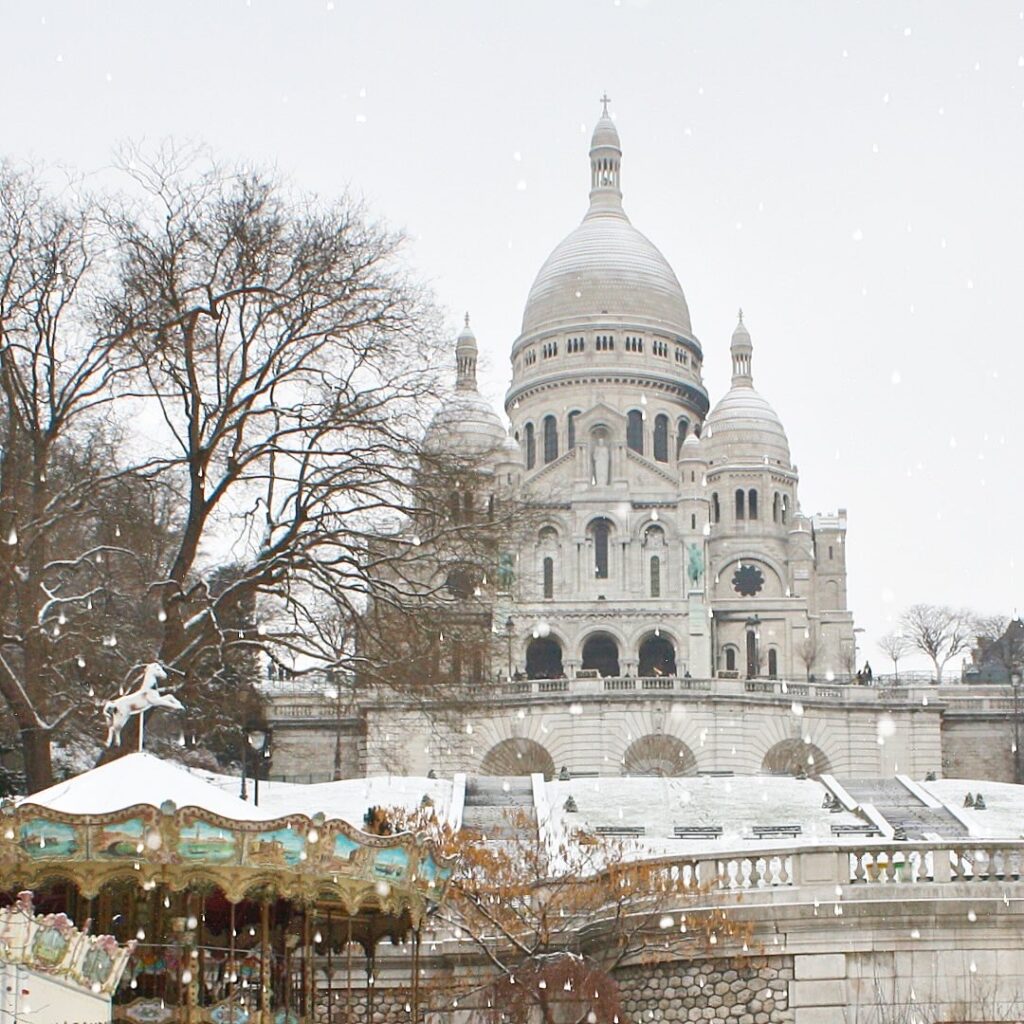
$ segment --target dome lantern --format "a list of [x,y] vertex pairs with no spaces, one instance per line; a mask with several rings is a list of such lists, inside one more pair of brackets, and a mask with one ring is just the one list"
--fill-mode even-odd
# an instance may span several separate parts
[[462,391],[477,391],[476,368],[478,353],[478,347],[474,332],[470,326],[470,319],[468,311],[465,315],[464,326],[457,337],[456,348],[456,358],[457,368],[456,389]]
[[753,387],[752,372],[752,344],[751,337],[743,321],[743,312],[740,308],[738,315],[738,323],[733,333],[730,348],[732,359],[732,387]]
[[622,152],[618,132],[608,112],[609,97],[605,94],[601,99],[603,112],[595,127],[592,137],[590,151],[591,174],[590,209],[589,215],[616,213],[625,216],[622,209],[621,174],[621,162]]

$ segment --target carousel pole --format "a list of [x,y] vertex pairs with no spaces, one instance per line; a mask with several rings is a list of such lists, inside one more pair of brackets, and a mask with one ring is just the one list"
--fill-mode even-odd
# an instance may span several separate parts
[[305,906],[303,912],[303,961],[302,965],[303,997],[303,1012],[308,1021],[312,1022],[315,1018],[314,995],[314,974],[312,960],[312,917],[310,912],[312,908]]
[[260,962],[260,1008],[261,1024],[270,1024],[270,955],[268,939],[269,927],[269,900],[265,897],[261,904],[261,939]]
[[346,1016],[347,1024],[352,1024],[352,1004],[351,1000],[352,994],[352,921],[351,912],[349,912],[347,927],[347,944],[346,948],[347,962]]
[[326,968],[327,972],[327,1024],[330,1024],[333,1014],[333,974],[332,951],[333,940],[332,923],[332,913],[328,907],[326,924],[327,928],[327,937],[326,950],[327,964]]
[[234,902],[229,902],[229,950],[228,967],[226,983],[226,994],[229,999],[232,996],[235,982],[232,981],[233,976],[237,982],[237,970],[235,962],[236,913],[236,906]]
[[366,1022],[372,1022],[374,1012],[376,979],[375,974],[375,946],[375,941],[367,955],[366,963],[367,985],[367,1003]]
[[419,1018],[419,972],[420,950],[420,931],[418,925],[412,935],[412,1024],[418,1024]]

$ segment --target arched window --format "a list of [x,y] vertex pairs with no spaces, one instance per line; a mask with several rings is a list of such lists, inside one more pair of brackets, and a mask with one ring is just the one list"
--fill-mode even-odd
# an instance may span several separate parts
[[536,451],[534,425],[531,423],[527,423],[524,428],[525,436],[525,446],[526,468],[530,469],[534,468],[536,460]]
[[772,514],[773,522],[777,523],[780,522],[781,508],[780,496],[778,492],[775,492],[773,498],[773,509]]
[[782,498],[781,515],[781,521],[784,525],[787,523],[789,507],[788,496],[783,494]]
[[725,648],[725,666],[726,670],[731,672],[736,671],[736,649],[730,646]]
[[557,423],[554,415],[547,415],[543,421],[544,460],[546,464],[555,460],[558,456],[558,444]]
[[474,497],[473,493],[468,491],[463,493],[463,517],[466,522],[472,522],[474,515]]
[[569,412],[567,419],[567,449],[570,450],[576,445],[575,423],[576,419],[580,414],[579,410],[574,410]]
[[735,517],[737,521],[743,520],[745,517],[745,492],[741,489],[737,489],[735,493]]
[[721,518],[721,510],[719,497],[716,491],[712,495],[712,517],[715,524],[719,523]]
[[663,414],[659,414],[655,419],[653,442],[653,454],[656,461],[663,462],[668,462],[668,432],[669,420],[667,415]]
[[650,597],[657,598],[661,596],[661,562],[660,557],[655,555],[650,558]]
[[775,647],[769,649],[768,654],[768,674],[770,678],[777,678],[778,673],[777,650]]
[[458,492],[454,492],[450,495],[449,502],[449,506],[451,518],[454,523],[459,523],[461,520],[461,507],[460,496]]
[[748,492],[748,518],[755,521],[758,517],[758,493],[756,489],[750,489]]
[[493,494],[488,497],[487,512],[488,521],[493,521],[495,508],[495,497]]
[[543,561],[543,597],[546,599],[552,599],[554,595],[554,560],[550,557],[545,557]]
[[590,526],[594,555],[594,563],[595,579],[607,579],[609,575],[609,540],[611,523],[606,519],[596,519]]
[[687,418],[680,418],[677,423],[676,446],[676,458],[678,459],[681,455],[684,443],[687,435],[689,424]]
[[627,417],[627,447],[639,454],[643,454],[644,450],[643,425],[643,413],[639,410],[629,410]]

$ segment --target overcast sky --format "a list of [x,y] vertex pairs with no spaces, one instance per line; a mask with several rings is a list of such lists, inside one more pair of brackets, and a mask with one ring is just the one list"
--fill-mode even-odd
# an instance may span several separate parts
[[1013,3],[693,3],[674,0],[352,3],[341,0],[65,3],[1,1],[0,152],[17,160],[58,161],[88,172],[103,171],[118,141],[173,137],[206,141],[222,156],[272,163],[300,184],[330,197],[350,187],[412,238],[409,260],[450,312],[453,333],[462,310],[470,310],[486,363],[483,387],[499,406],[509,379],[508,357],[531,281],[550,250],[583,217],[589,182],[587,144],[606,89],[622,137],[624,203],[633,223],[663,250],[682,283],[705,355],[705,383],[714,403],[729,383],[728,342],[741,304],[753,339],[755,384],[781,415],[800,474],[800,499],[805,512],[848,509],[850,597],[865,654],[882,669],[874,641],[909,602],[945,602],[1010,614],[1024,603],[1018,581],[1024,567],[1021,378],[1024,335],[1024,0]]

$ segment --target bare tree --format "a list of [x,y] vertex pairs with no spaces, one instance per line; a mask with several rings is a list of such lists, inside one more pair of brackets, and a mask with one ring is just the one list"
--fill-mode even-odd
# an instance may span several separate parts
[[805,631],[802,641],[797,644],[796,652],[804,666],[806,675],[809,680],[820,655],[820,645],[817,631],[813,626],[809,626]]
[[926,655],[932,661],[935,671],[935,683],[941,685],[944,667],[952,658],[970,647],[975,631],[975,618],[971,612],[965,609],[954,609],[948,606],[924,604],[914,604],[901,615],[900,623],[903,631],[913,648]]
[[899,681],[898,668],[899,660],[915,648],[910,638],[898,630],[882,636],[877,643],[879,650],[893,662],[895,679]]

